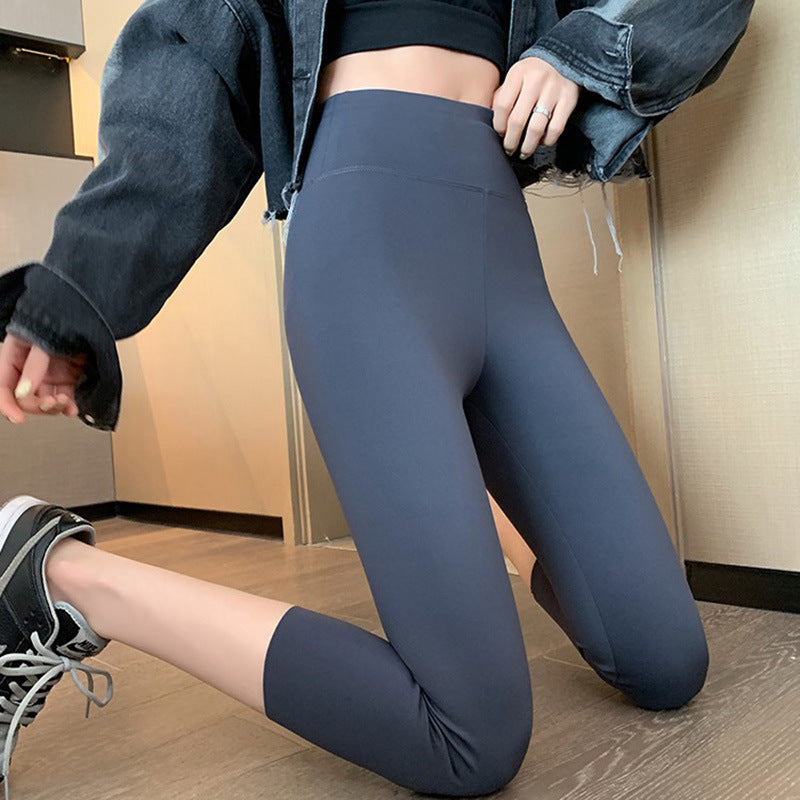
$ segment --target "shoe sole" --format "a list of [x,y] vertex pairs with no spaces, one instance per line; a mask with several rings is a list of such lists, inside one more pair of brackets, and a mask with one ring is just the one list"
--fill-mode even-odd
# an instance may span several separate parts
[[45,502],[35,497],[28,495],[20,495],[6,502],[0,509],[0,551],[2,551],[9,533],[20,516],[28,509],[36,505],[45,505]]

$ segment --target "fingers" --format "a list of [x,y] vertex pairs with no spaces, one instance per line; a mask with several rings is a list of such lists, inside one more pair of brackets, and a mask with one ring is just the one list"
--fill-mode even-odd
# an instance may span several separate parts
[[78,410],[74,397],[74,387],[67,385],[60,385],[43,383],[39,390],[39,408],[41,412],[49,415],[64,414],[68,416],[77,416]]
[[[577,104],[580,86],[562,75],[546,62],[535,57],[530,57],[521,60],[508,71],[504,83],[496,90],[493,100],[495,130],[503,137],[503,147],[508,155],[512,155],[519,145],[521,159],[529,157],[540,143],[550,147],[555,144],[566,126],[566,122]],[[550,120],[545,114],[533,111],[536,106],[542,106],[550,111]]]
[[553,118],[556,110],[560,108],[560,99],[554,88],[548,86],[544,91],[521,109],[520,115],[527,113],[528,117],[525,121],[527,125],[525,137],[520,147],[520,156],[527,159],[539,145],[542,138],[549,127],[548,117],[543,113],[534,111],[535,107],[539,106],[547,109]]
[[26,413],[63,414],[73,417],[79,415],[74,395],[74,378],[79,374],[85,362],[82,357],[67,359],[53,356],[23,339],[8,334],[0,348],[0,412],[16,425],[24,422]]
[[39,412],[41,399],[37,394],[48,372],[51,356],[39,347],[32,346],[24,363],[19,380],[14,391],[14,396],[19,407],[23,412],[32,413]]
[[509,121],[511,113],[514,109],[523,85],[520,74],[511,69],[505,80],[497,89],[494,94],[492,103],[493,115],[493,126],[495,130],[503,139],[503,147],[509,155],[515,150],[521,128],[516,131],[518,137],[514,137],[514,131],[509,132]]
[[0,348],[0,412],[10,421],[16,424],[22,423],[25,417],[14,396],[14,388],[17,384],[21,368],[24,363],[30,345],[19,339],[11,334],[7,334]]
[[84,353],[76,356],[51,358],[49,371],[46,379],[41,385],[38,392],[40,403],[39,408],[43,413],[52,414],[62,413],[68,416],[77,416],[79,412],[75,399],[75,387],[85,369],[87,357]]
[[[543,105],[551,111],[551,118],[547,124],[545,136],[541,143],[545,146],[553,146],[564,131],[567,121],[576,107],[579,93],[579,90],[560,96],[553,106],[541,101],[537,104]],[[537,116],[544,116],[537,113]]]

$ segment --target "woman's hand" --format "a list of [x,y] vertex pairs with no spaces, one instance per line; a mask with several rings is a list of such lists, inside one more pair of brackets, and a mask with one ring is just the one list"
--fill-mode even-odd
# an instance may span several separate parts
[[0,412],[13,423],[22,423],[25,419],[25,413],[54,415],[62,413],[68,416],[77,416],[78,410],[74,397],[75,386],[83,373],[87,358],[85,354],[67,357],[52,355],[20,337],[7,333],[0,349]]
[[[492,104],[494,115],[493,125],[498,134],[503,136],[503,146],[508,155],[512,155],[519,145],[521,158],[528,158],[540,143],[546,146],[553,146],[563,131],[569,117],[576,106],[581,89],[580,85],[565,77],[547,62],[534,56],[521,59],[511,66],[503,82],[494,93]],[[543,113],[532,113],[536,105],[546,107],[551,113],[550,121]],[[527,130],[520,146],[520,138],[526,126]]]

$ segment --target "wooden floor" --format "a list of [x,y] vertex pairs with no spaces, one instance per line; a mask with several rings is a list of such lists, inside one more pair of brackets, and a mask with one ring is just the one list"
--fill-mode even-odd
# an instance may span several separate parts
[[[637,708],[587,667],[569,641],[533,600],[518,575],[510,575],[527,644],[534,699],[534,733],[520,774],[496,796],[518,800],[800,800],[800,615],[699,602],[712,653],[706,687],[683,710],[654,712]],[[324,751],[174,667],[113,641],[99,657],[88,662],[112,668],[116,693],[110,705],[83,718],[85,702],[68,675],[54,688],[35,724],[21,731],[11,766],[11,800],[121,798],[171,799],[372,800],[420,796]],[[168,528],[116,519],[97,523],[98,546],[125,556],[324,612],[384,635],[356,552],[323,546],[292,548],[274,540]]]

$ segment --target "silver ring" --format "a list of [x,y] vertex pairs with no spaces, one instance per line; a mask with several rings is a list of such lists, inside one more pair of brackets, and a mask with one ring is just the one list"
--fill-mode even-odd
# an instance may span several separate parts
[[532,113],[536,113],[538,112],[543,114],[547,117],[548,121],[551,119],[551,114],[550,110],[543,106],[538,106],[538,105],[534,108]]

